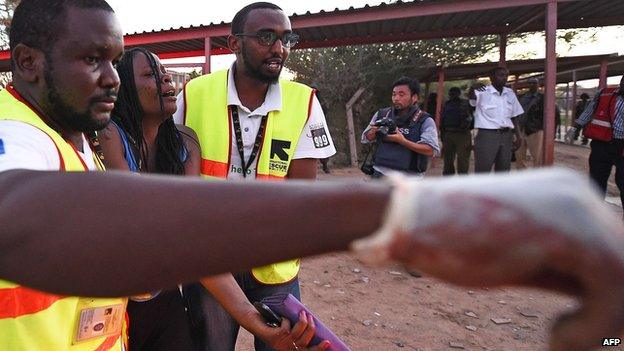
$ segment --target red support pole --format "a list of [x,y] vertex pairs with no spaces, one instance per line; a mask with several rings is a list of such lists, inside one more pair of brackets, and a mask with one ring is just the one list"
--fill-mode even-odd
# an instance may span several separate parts
[[605,59],[601,61],[600,69],[599,84],[599,89],[603,89],[607,87],[607,76],[608,60]]
[[209,37],[205,37],[204,40],[204,50],[205,62],[203,66],[202,73],[205,74],[209,74],[211,71],[211,67],[210,63],[211,57],[211,38]]
[[577,77],[577,73],[576,70],[572,72],[573,73],[572,78],[573,76],[572,96],[571,101],[572,101],[571,106],[572,104],[571,108],[572,114],[571,112],[570,127],[573,123],[576,116],[576,108],[578,93]]
[[520,75],[516,74],[514,76],[514,82],[512,86],[512,90],[515,92],[513,93],[517,93],[518,88],[518,84],[519,76]]
[[545,166],[553,165],[554,159],[554,149],[555,115],[556,69],[557,71],[556,60],[556,41],[557,19],[557,0],[551,0],[546,6],[545,26],[546,30],[546,57],[545,68],[544,91],[545,100],[544,105],[544,120],[543,129],[544,133],[543,150],[543,162]]
[[440,68],[438,75],[438,84],[436,104],[435,119],[436,125],[439,131],[441,118],[442,106],[442,102],[444,98],[444,91],[445,73],[444,69]]
[[500,52],[499,61],[499,65],[505,67],[507,66],[506,63],[507,40],[507,34],[500,34],[499,37],[500,41],[499,42],[499,54]]
[[430,84],[431,84],[428,80],[425,84],[425,88],[424,95],[422,96],[424,111],[430,113],[433,111],[428,111],[428,105],[427,100],[429,96],[430,88]]

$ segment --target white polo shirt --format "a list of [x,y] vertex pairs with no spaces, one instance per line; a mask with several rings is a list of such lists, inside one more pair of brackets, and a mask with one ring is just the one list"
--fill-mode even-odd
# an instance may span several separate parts
[[470,101],[471,106],[476,107],[474,123],[474,128],[487,129],[515,128],[511,119],[524,113],[523,109],[512,89],[504,87],[501,95],[492,85],[488,85],[484,91],[475,90],[476,100],[472,99]]
[[[244,149],[244,155],[246,162],[249,158],[260,126],[262,117],[272,111],[279,111],[282,107],[281,88],[279,83],[270,84],[263,104],[253,111],[244,106],[240,100],[235,86],[233,68],[229,69],[228,76],[228,85],[227,104],[237,106],[239,116]],[[318,99],[314,96],[310,116],[301,134],[292,160],[308,158],[319,159],[330,157],[335,154],[336,150],[329,132],[324,114]],[[247,178],[242,176],[242,162],[239,155],[234,133],[232,134],[228,179],[247,180],[254,180],[257,166],[257,157],[249,168]],[[184,91],[178,94],[177,103],[178,108],[173,117],[176,124],[183,124],[185,112]],[[314,142],[313,135],[318,136],[326,135],[326,140]]]
[[[32,125],[18,121],[2,120],[0,123],[0,172],[15,169],[44,170],[54,170],[58,171],[60,168],[60,159],[56,146],[50,137],[42,131]],[[83,136],[83,144],[84,152],[78,152],[78,154],[90,170],[97,170],[92,152],[87,141]]]

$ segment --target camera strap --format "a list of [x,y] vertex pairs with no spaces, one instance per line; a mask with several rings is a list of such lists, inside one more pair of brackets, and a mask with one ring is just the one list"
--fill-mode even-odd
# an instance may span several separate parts
[[257,155],[263,140],[265,132],[268,115],[263,115],[260,126],[258,130],[251,154],[249,158],[245,163],[244,152],[244,147],[242,138],[242,134],[240,124],[240,120],[238,112],[238,107],[234,105],[230,105],[230,110],[232,118],[234,129],[237,148],[241,160],[242,174],[245,179],[247,171],[253,162]]

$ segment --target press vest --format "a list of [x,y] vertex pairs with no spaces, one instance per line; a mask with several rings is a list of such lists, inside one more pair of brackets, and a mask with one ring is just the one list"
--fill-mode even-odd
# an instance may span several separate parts
[[588,138],[607,142],[613,140],[613,127],[612,125],[616,116],[616,105],[619,89],[615,88],[605,88],[601,92],[591,120],[585,127],[583,135]]
[[[122,341],[122,325],[115,332],[100,336],[87,339],[78,337],[78,327],[80,318],[88,318],[92,311],[104,311],[106,307],[114,307],[115,312],[125,314],[126,298],[83,298],[55,295],[27,288],[11,282],[0,280],[0,350],[23,351],[49,350],[86,351],[123,350]],[[10,86],[7,90],[0,91],[0,120],[6,120],[24,122],[40,130],[50,137],[58,151],[61,171],[88,171],[87,167],[74,148],[55,131],[47,125],[42,120]],[[125,323],[125,316],[116,316],[120,323]]]
[[[208,178],[227,178],[230,167],[230,158],[232,135],[232,117],[227,103],[228,81],[228,70],[223,70],[191,80],[184,89],[184,96],[186,105],[185,116],[185,124],[197,133],[201,148],[201,175]],[[279,84],[281,89],[282,107],[281,111],[271,111],[268,116],[264,135],[258,156],[256,179],[282,180],[286,177],[300,137],[310,114],[314,90],[299,83],[281,80]],[[282,284],[292,280],[297,276],[299,269],[299,259],[252,269],[252,276],[263,284]]]
[[[428,156],[414,152],[399,144],[392,142],[383,141],[383,138],[377,137],[377,149],[374,159],[374,165],[399,171],[425,173],[428,163]],[[406,139],[416,143],[421,140],[422,126],[425,120],[432,117],[423,111],[416,111],[410,120],[408,126],[397,126],[397,132],[402,132]],[[394,119],[392,108],[380,109],[377,115],[377,119],[380,119],[387,115]]]

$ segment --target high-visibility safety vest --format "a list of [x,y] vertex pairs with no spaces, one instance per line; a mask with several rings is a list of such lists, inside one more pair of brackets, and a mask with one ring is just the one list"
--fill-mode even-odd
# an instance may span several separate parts
[[590,121],[585,127],[583,134],[585,137],[595,140],[610,142],[613,138],[613,124],[616,112],[616,105],[619,89],[615,88],[606,88],[599,92],[600,96]]
[[[186,106],[185,117],[185,124],[196,132],[200,142],[202,158],[201,163],[201,175],[208,178],[227,178],[230,167],[230,158],[232,134],[232,122],[229,107],[227,103],[228,81],[228,70],[224,70],[202,76],[189,81],[184,90]],[[266,180],[283,180],[286,176],[299,139],[310,114],[314,90],[302,84],[281,80],[279,84],[281,89],[282,107],[281,111],[273,111],[269,113],[262,143],[258,156],[256,178]],[[298,259],[252,269],[252,274],[256,280],[267,285],[287,283],[298,275],[300,263]]]
[[[51,350],[86,351],[125,350],[123,333],[124,331],[126,298],[84,298],[55,295],[27,288],[8,281],[0,280],[0,350],[23,351]],[[87,167],[73,146],[62,138],[57,132],[48,126],[16,91],[10,87],[0,92],[0,120],[20,121],[32,125],[48,135],[57,147],[60,161],[60,170],[69,171],[88,171]],[[104,322],[113,318],[122,324],[111,329],[114,325]],[[91,326],[93,330],[78,330],[81,325],[85,328]],[[107,329],[102,327],[107,324]]]

